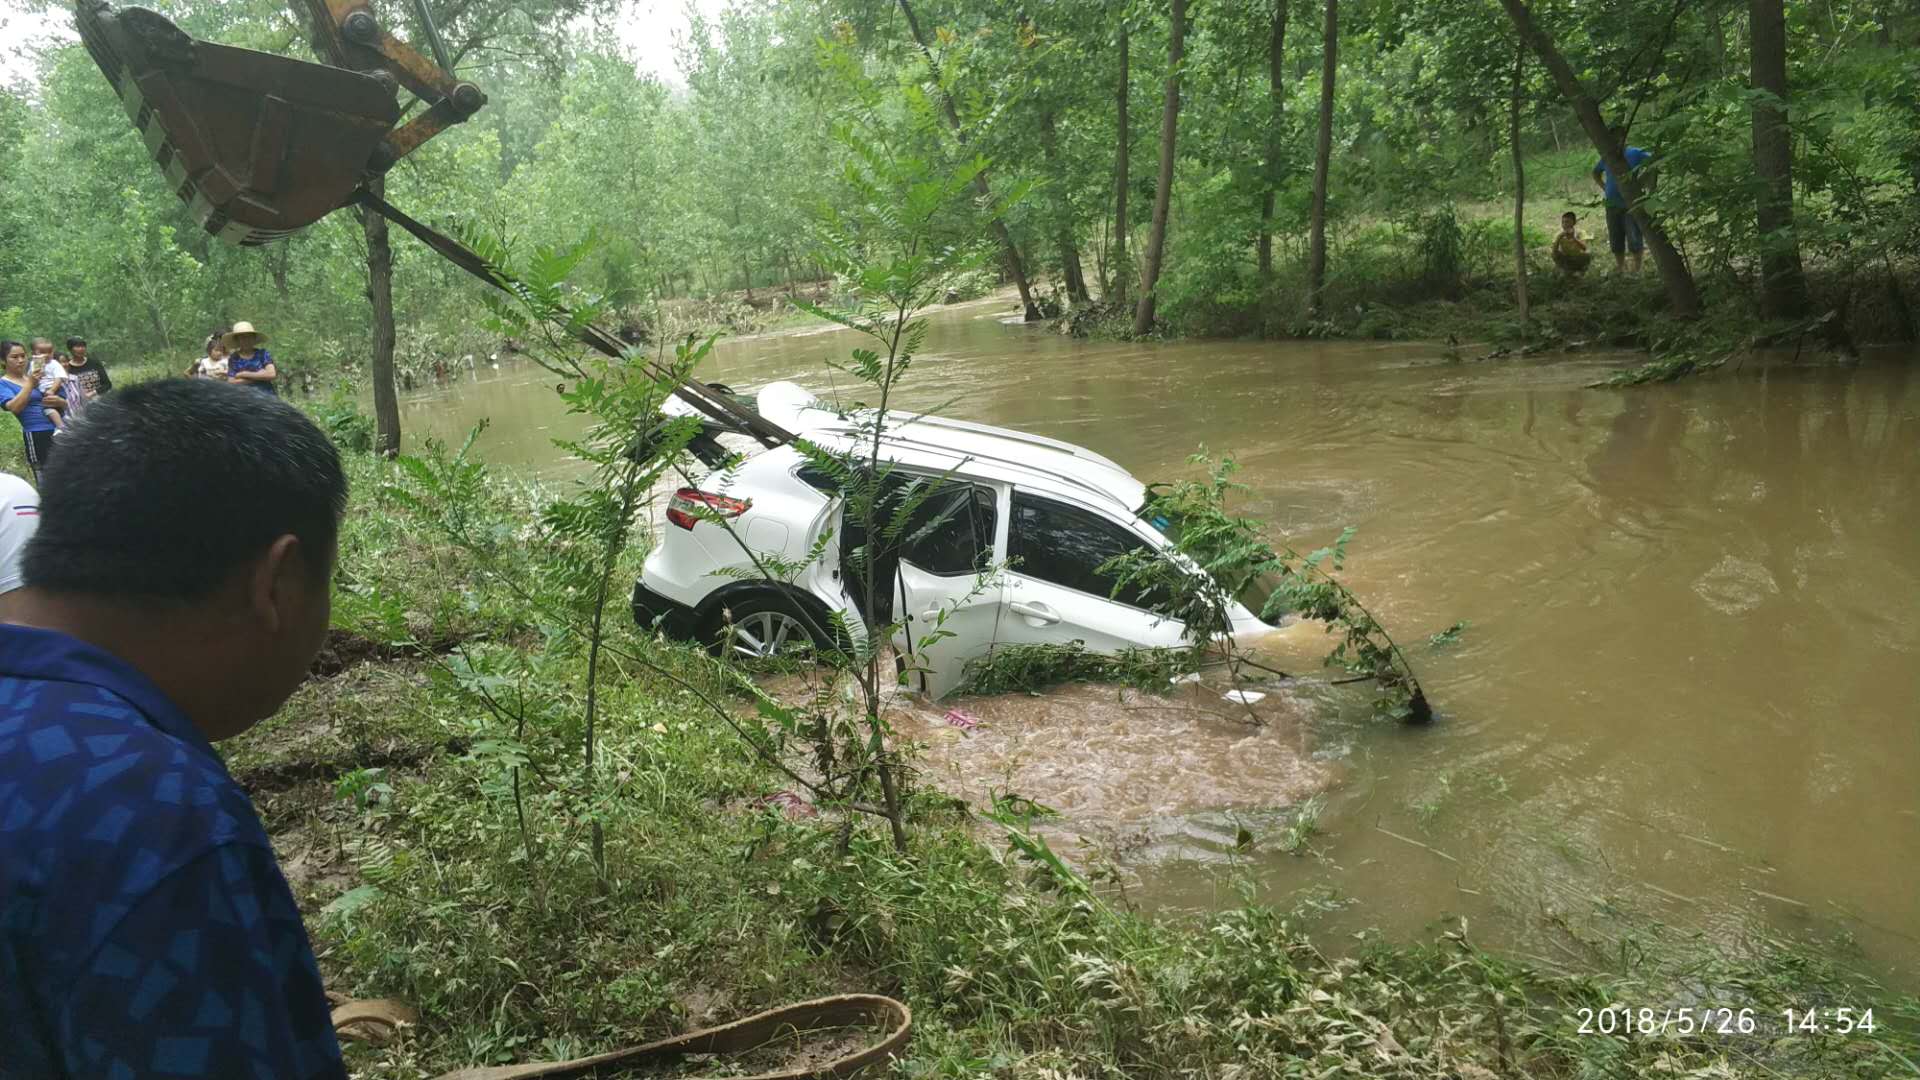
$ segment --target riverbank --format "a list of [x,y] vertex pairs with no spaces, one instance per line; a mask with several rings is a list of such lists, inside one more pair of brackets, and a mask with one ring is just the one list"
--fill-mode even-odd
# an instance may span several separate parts
[[[1558,189],[1528,202],[1525,229],[1528,258],[1529,319],[1522,326],[1516,300],[1511,203],[1447,203],[1413,217],[1342,222],[1334,227],[1322,312],[1310,312],[1302,237],[1282,237],[1271,279],[1255,274],[1250,255],[1163,279],[1155,337],[1167,340],[1219,338],[1275,340],[1297,339],[1432,342],[1451,359],[1497,358],[1531,352],[1641,351],[1650,363],[1697,360],[1689,371],[1713,365],[1727,354],[1773,344],[1850,356],[1866,346],[1912,343],[1920,329],[1920,267],[1907,259],[1846,269],[1809,259],[1807,319],[1767,320],[1757,310],[1752,269],[1724,266],[1694,267],[1706,312],[1696,321],[1672,319],[1656,268],[1649,260],[1638,274],[1615,271],[1602,224],[1581,174],[1578,185],[1566,179],[1565,161],[1557,161]],[[1131,339],[1133,308],[1095,301],[1050,320],[1052,327],[1074,337]],[[1561,209],[1578,208],[1594,259],[1586,273],[1571,276],[1556,267],[1549,256]]]
[[[902,1076],[1280,1075],[1457,1076],[1689,1075],[1902,1076],[1920,1053],[1920,1005],[1839,972],[1804,944],[1754,939],[1731,952],[1607,909],[1560,910],[1561,956],[1497,957],[1478,950],[1464,925],[1422,943],[1367,941],[1318,948],[1305,916],[1278,906],[1231,866],[1217,871],[1226,911],[1143,916],[1116,893],[1017,854],[1004,830],[924,782],[910,795],[911,848],[895,853],[882,830],[806,806],[704,704],[728,693],[702,654],[640,636],[616,609],[615,649],[600,677],[599,747],[591,774],[580,763],[581,641],[550,608],[525,602],[510,582],[568,598],[569,556],[540,526],[541,492],[505,478],[476,478],[458,512],[493,552],[490,571],[439,541],[420,511],[389,492],[410,482],[403,470],[356,453],[335,620],[341,634],[316,675],[274,720],[224,748],[233,772],[251,789],[307,915],[330,989],[358,997],[395,996],[420,1006],[424,1021],[397,1045],[348,1049],[356,1076],[412,1077],[467,1065],[579,1055],[829,992],[863,990],[894,994],[916,1009],[916,1032]],[[1582,1017],[1611,1004],[1655,1009],[1749,1008],[1762,1037],[1729,1035],[1581,1034]],[[1782,1009],[1873,1005],[1874,1034],[1781,1034]],[[604,835],[604,875],[593,861],[594,828]]]

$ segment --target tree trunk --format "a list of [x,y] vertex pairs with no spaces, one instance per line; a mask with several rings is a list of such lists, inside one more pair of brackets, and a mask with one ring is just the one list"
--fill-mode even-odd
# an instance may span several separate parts
[[[955,106],[942,81],[938,62],[927,43],[908,0],[896,0],[914,39],[929,66],[930,75],[943,105],[944,113],[959,143],[964,146],[967,140]],[[1006,266],[1019,291],[1026,321],[1037,321],[1042,317],[1034,301],[1021,257],[1003,220],[996,215],[990,226],[1002,248]],[[976,191],[984,203],[991,203],[991,190],[984,170],[975,174],[974,183]]]
[[1309,264],[1309,307],[1315,317],[1322,315],[1326,265],[1326,211],[1332,139],[1332,126],[1338,43],[1337,0],[1326,0],[1321,83],[1310,233]]
[[1701,300],[1689,269],[1659,223],[1643,203],[1642,186],[1627,167],[1624,146],[1614,140],[1605,123],[1596,100],[1583,87],[1573,69],[1558,50],[1550,35],[1536,23],[1523,0],[1500,0],[1522,37],[1548,70],[1617,183],[1643,233],[1646,247],[1652,252],[1675,316],[1696,319],[1701,313]]
[[291,240],[274,245],[278,250],[272,253],[268,261],[270,271],[277,295],[282,301],[291,300],[291,292],[289,283]]
[[[370,208],[362,208],[367,254],[367,292],[373,315],[373,350],[371,363],[376,431],[375,451],[383,456],[392,457],[400,453],[401,437],[394,373],[394,358],[396,335],[392,295],[392,251],[387,220]],[[376,196],[384,196],[384,179],[369,180],[368,189]]]
[[1115,205],[1113,251],[1113,282],[1110,303],[1123,306],[1127,301],[1128,281],[1131,271],[1127,250],[1129,232],[1128,209],[1130,137],[1129,115],[1129,40],[1123,10],[1119,38],[1119,73],[1117,93],[1117,122],[1115,178]]
[[1261,223],[1258,241],[1258,272],[1264,280],[1272,275],[1273,222],[1278,186],[1281,179],[1279,161],[1281,150],[1284,85],[1284,42],[1290,0],[1274,0],[1275,9],[1272,21],[1269,55],[1269,90],[1272,114],[1270,119],[1266,146],[1265,185],[1261,203]]
[[1056,239],[1059,249],[1063,278],[1069,302],[1076,305],[1086,305],[1090,300],[1075,239],[1071,203],[1067,194],[1068,178],[1059,163],[1055,118],[1051,109],[1042,109],[1040,113],[1040,134],[1043,153],[1055,190],[1054,209]]
[[1516,261],[1516,301],[1523,340],[1529,340],[1529,301],[1528,256],[1524,230],[1526,189],[1521,138],[1521,116],[1524,76],[1525,42],[1516,40],[1509,122],[1509,134],[1515,186],[1514,209],[1514,250]]
[[1142,292],[1136,308],[1133,330],[1136,335],[1144,335],[1153,328],[1155,311],[1155,291],[1162,268],[1175,165],[1175,151],[1179,105],[1181,67],[1183,62],[1186,14],[1186,0],[1171,0],[1169,39],[1168,70],[1163,110],[1156,195],[1142,280]]
[[1725,76],[1729,66],[1723,11],[1718,5],[1710,5],[1704,16],[1708,22],[1708,38],[1709,48],[1713,58],[1713,70],[1716,75]]
[[1793,222],[1792,165],[1791,135],[1787,123],[1786,31],[1783,0],[1750,0],[1751,46],[1751,85],[1753,90],[1752,141],[1755,173],[1760,182],[1756,208],[1762,273],[1761,309],[1764,316],[1791,319],[1805,313],[1808,296]]

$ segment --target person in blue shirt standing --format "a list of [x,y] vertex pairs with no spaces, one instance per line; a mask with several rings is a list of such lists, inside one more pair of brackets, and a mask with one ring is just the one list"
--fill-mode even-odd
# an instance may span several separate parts
[[[240,387],[203,380],[160,380],[96,400],[49,464],[37,531],[25,549],[22,588],[11,594],[0,634],[0,1075],[27,1077],[258,1077],[345,1080],[327,999],[302,918],[254,808],[211,747],[273,714],[304,678],[329,626],[331,577],[348,487],[336,449],[303,413]],[[242,663],[207,663],[242,642]]]
[[277,373],[272,356],[264,347],[266,336],[255,330],[251,323],[240,321],[222,336],[222,341],[228,351],[228,382],[242,385],[277,396],[275,385]]
[[[1643,265],[1644,239],[1639,223],[1629,213],[1627,201],[1614,176],[1602,158],[1590,171],[1594,181],[1603,191],[1609,245],[1616,262],[1616,273],[1628,269],[1628,256],[1630,252],[1632,272],[1638,273]],[[1642,166],[1653,156],[1644,149],[1629,145],[1624,147],[1628,168],[1637,178]],[[1609,131],[1615,143],[1624,144],[1627,130],[1621,126],[1616,126]]]
[[26,346],[18,341],[0,341],[0,406],[17,418],[23,433],[25,458],[37,484],[41,482],[43,468],[52,455],[56,427],[47,415],[48,408],[65,408],[66,401],[57,395],[43,393],[40,385],[43,373],[41,366],[30,364]]

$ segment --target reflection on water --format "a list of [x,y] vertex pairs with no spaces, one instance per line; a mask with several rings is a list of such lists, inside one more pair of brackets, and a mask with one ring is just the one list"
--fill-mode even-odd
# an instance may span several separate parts
[[[1239,456],[1246,504],[1295,545],[1317,546],[1356,524],[1348,581],[1411,651],[1442,720],[1422,731],[1337,720],[1275,724],[1260,733],[1163,708],[1151,713],[1090,687],[972,707],[987,723],[931,758],[963,790],[1010,786],[1058,806],[1086,831],[1135,833],[1144,892],[1154,903],[1212,904],[1217,880],[1191,867],[1235,827],[1331,784],[1317,859],[1254,851],[1263,882],[1277,895],[1324,884],[1356,900],[1336,921],[1411,936],[1440,914],[1468,914],[1488,939],[1526,944],[1546,911],[1612,901],[1687,925],[1847,932],[1884,967],[1913,969],[1920,953],[1920,581],[1920,406],[1910,388],[1912,356],[1878,355],[1855,367],[1756,361],[1739,374],[1626,393],[1581,388],[1619,358],[1587,357],[1482,365],[1441,364],[1431,347],[1368,344],[1083,342],[1001,322],[992,302],[940,311],[902,403],[1071,439],[1112,457],[1146,480],[1180,474],[1199,445]],[[476,382],[410,400],[408,429],[456,438],[481,415],[494,422],[480,447],[493,460],[565,475],[549,439],[576,433],[544,373],[479,371]],[[723,342],[710,375],[739,385],[790,377],[825,393],[848,382],[828,368],[851,344],[840,333]],[[1459,645],[1430,650],[1424,637],[1462,619],[1472,624]],[[1289,671],[1313,661],[1296,635]]]

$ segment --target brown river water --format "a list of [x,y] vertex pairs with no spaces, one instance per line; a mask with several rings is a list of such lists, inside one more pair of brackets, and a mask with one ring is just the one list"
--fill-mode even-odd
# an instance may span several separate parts
[[[1573,957],[1554,923],[1621,910],[1732,941],[1759,931],[1834,942],[1843,959],[1912,987],[1920,967],[1920,418],[1920,356],[1879,352],[1852,366],[1779,355],[1692,382],[1627,392],[1582,387],[1632,357],[1592,355],[1449,365],[1430,344],[1079,341],[1004,321],[1005,303],[990,301],[939,309],[899,403],[1058,437],[1098,450],[1147,481],[1188,474],[1187,456],[1202,446],[1239,457],[1249,511],[1302,551],[1357,525],[1345,578],[1410,652],[1440,719],[1419,730],[1366,719],[1360,695],[1296,679],[1259,705],[1264,728],[1201,688],[1163,699],[1090,687],[959,703],[982,723],[964,735],[924,708],[904,723],[929,744],[922,766],[943,783],[973,795],[1010,788],[1061,810],[1062,828],[1125,865],[1130,897],[1151,907],[1202,908],[1236,902],[1233,873],[1249,876],[1273,903],[1316,897],[1331,934],[1376,927],[1392,938],[1421,938],[1443,916],[1468,916],[1477,939],[1548,959]],[[404,401],[406,431],[458,440],[479,417],[490,418],[481,456],[556,480],[569,472],[550,439],[576,432],[544,371],[482,361],[476,371]],[[823,394],[850,381],[828,368],[853,342],[840,331],[723,340],[705,374],[739,385],[789,378]],[[1278,667],[1317,677],[1318,628],[1296,626],[1268,648]],[[1301,855],[1280,850],[1288,822],[1317,794],[1318,828]],[[1471,624],[1456,645],[1435,649],[1426,637],[1462,619]]]

